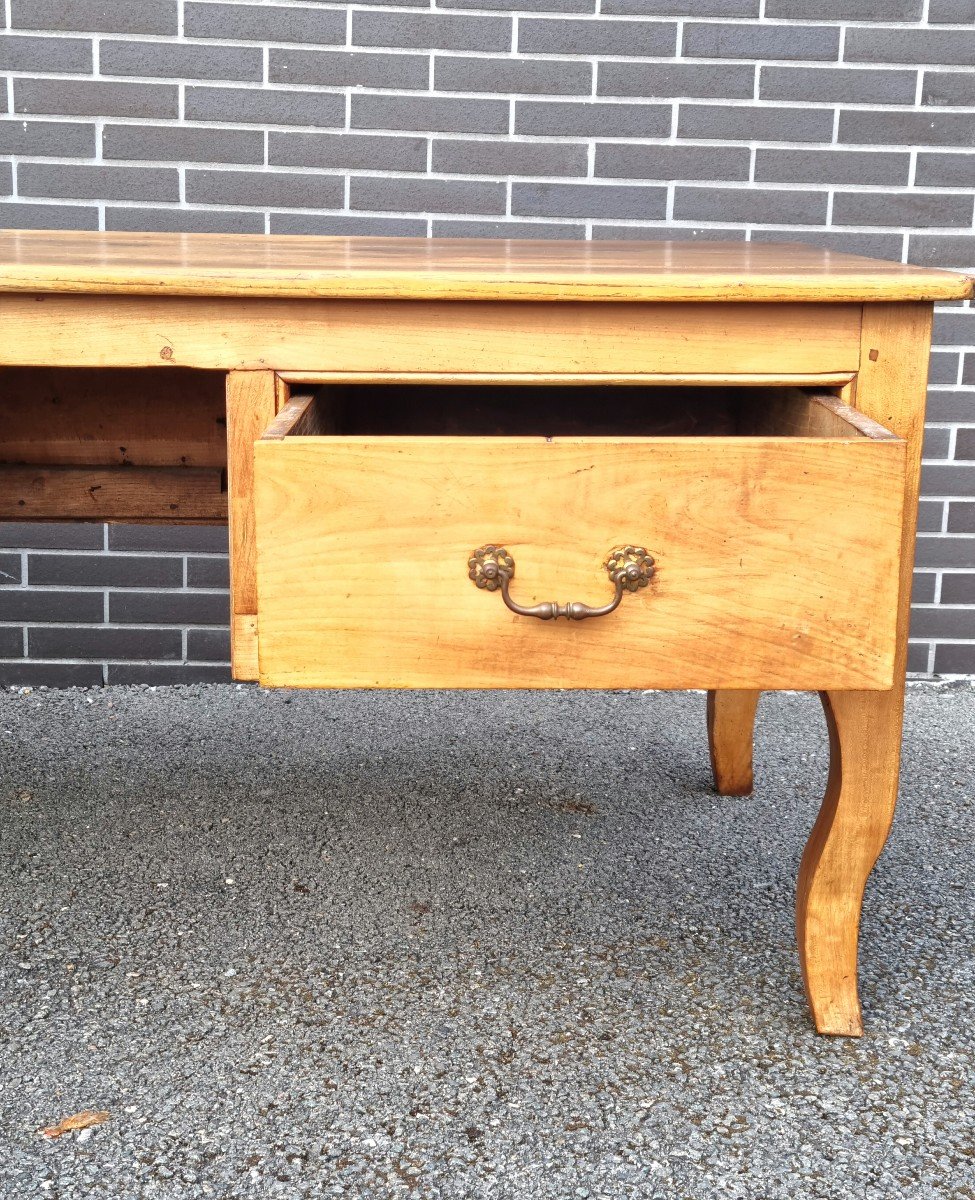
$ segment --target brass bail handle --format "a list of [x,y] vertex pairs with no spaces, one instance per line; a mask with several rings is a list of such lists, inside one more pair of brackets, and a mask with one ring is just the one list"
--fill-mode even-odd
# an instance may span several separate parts
[[510,595],[510,584],[515,572],[514,560],[505,547],[489,544],[477,548],[468,560],[469,577],[477,587],[491,592],[499,590],[508,609],[517,615],[549,620],[563,617],[575,621],[607,615],[618,607],[625,591],[634,592],[647,586],[654,572],[654,560],[643,547],[626,545],[612,549],[604,565],[615,591],[612,599],[604,606],[594,607],[578,602],[563,604],[551,602],[528,606],[519,605]]

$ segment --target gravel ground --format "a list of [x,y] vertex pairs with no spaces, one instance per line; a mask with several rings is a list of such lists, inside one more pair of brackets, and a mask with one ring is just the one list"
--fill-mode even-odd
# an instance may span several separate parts
[[[711,793],[700,694],[271,693],[245,686],[0,693],[2,837],[0,1023],[0,1196],[61,1198],[429,1197],[512,1200],[737,1197],[765,1200],[975,1197],[973,886],[975,882],[975,688],[958,685],[910,690],[902,800],[891,842],[869,886],[860,953],[867,1035],[859,1041],[815,1037],[806,1015],[793,940],[792,905],[798,858],[826,779],[826,730],[814,697],[776,694],[762,702],[754,798],[722,799]],[[51,1141],[38,1130],[82,1109],[107,1110],[107,1123]]]

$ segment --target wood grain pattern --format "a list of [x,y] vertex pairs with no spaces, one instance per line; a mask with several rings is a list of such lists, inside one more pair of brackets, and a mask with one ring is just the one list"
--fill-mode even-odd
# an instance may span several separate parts
[[0,231],[0,291],[105,293],[149,295],[276,296],[531,301],[747,301],[960,299],[972,294],[971,281],[961,274],[880,261],[807,246],[736,242],[585,242],[266,236],[167,233]]
[[857,983],[858,930],[864,886],[887,837],[897,797],[914,543],[932,311],[926,305],[872,305],[865,308],[863,365],[856,387],[857,407],[905,440],[907,447],[905,479],[905,516],[900,546],[894,687],[882,692],[830,692],[824,699],[831,739],[830,778],[823,805],[803,855],[797,895],[797,931],[804,982],[816,1027],[822,1033],[857,1035],[863,1030]]
[[253,372],[233,372],[227,376],[226,393],[228,441],[229,525],[231,556],[231,655],[233,676],[241,680],[256,680],[256,659],[252,625],[257,615],[256,540],[253,489],[254,445],[275,415],[279,387],[272,371]]
[[231,625],[232,666],[234,677],[243,681],[256,681],[259,676],[258,653],[258,627],[256,614],[232,614]]
[[221,469],[207,468],[100,467],[57,467],[0,465],[0,520],[175,521],[221,522],[227,519],[227,497]]
[[67,366],[183,366],[227,370],[275,369],[310,372],[567,374],[782,373],[797,375],[852,371],[859,367],[861,307],[853,304],[628,304],[371,301],[104,296],[0,296],[0,364],[55,364]]
[[756,690],[711,690],[707,697],[707,726],[711,766],[716,790],[720,795],[735,796],[749,795],[753,789],[753,735],[756,713],[761,693]]
[[760,374],[722,371],[713,373],[685,372],[674,374],[656,372],[649,381],[646,373],[603,372],[598,374],[574,372],[522,373],[506,372],[439,372],[415,371],[354,372],[353,371],[279,372],[279,379],[286,384],[350,384],[473,385],[498,385],[518,387],[542,387],[555,385],[566,387],[598,385],[620,387],[645,387],[649,382],[661,386],[758,386],[844,387],[855,379],[854,372],[812,373],[790,374],[782,371]]
[[[541,439],[537,438],[299,438],[259,442],[255,449],[261,682],[272,685],[362,687],[711,687],[890,687],[901,520],[903,445],[870,439],[732,438]],[[516,558],[515,599],[524,604],[560,598],[603,604],[610,589],[602,563],[614,545],[645,544],[658,562],[651,587],[627,597],[612,616],[576,624],[515,618],[496,595],[477,590],[467,577],[467,558],[485,542],[504,543]]]
[[212,467],[222,469],[226,464],[226,441],[224,379],[220,373],[163,369],[79,370],[50,367],[0,368],[0,461],[51,465]]

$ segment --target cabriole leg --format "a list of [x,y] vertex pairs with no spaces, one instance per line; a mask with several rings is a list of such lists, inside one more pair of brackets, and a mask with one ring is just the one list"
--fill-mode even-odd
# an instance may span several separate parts
[[803,854],[798,883],[797,918],[798,945],[807,997],[818,1033],[859,1037],[862,1025],[857,983],[857,946],[861,907],[866,881],[888,837],[896,802],[903,707],[903,686],[888,692],[820,692],[829,730],[830,764],[825,798]]
[[711,762],[715,788],[722,795],[740,796],[750,794],[753,787],[753,736],[756,711],[761,692],[757,691],[737,690],[708,691],[707,702],[707,725]]

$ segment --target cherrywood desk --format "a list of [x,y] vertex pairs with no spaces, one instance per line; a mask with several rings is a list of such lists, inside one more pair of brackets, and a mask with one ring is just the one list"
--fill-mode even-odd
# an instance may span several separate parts
[[753,720],[760,689],[798,688],[822,693],[832,756],[826,796],[803,857],[798,890],[798,943],[810,1007],[821,1033],[860,1034],[856,973],[858,921],[865,881],[888,835],[896,797],[919,463],[932,305],[972,294],[965,277],[799,247],[746,244],[487,242],[8,232],[0,235],[0,518],[231,522],[233,663],[236,678],[286,686],[704,688],[716,788],[729,796],[750,792]]

